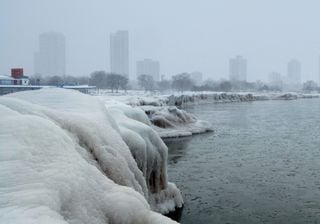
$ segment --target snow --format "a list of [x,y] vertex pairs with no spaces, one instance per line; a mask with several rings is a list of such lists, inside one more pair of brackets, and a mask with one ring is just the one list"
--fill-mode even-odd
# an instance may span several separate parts
[[119,101],[132,106],[154,106],[158,107],[163,106],[182,106],[190,104],[218,103],[246,102],[250,101],[267,100],[285,100],[290,99],[313,98],[319,98],[320,94],[318,93],[306,94],[308,93],[286,92],[219,92],[209,92],[211,91],[195,92],[189,91],[182,93],[183,94],[174,92],[171,94],[164,95],[143,93],[143,91],[129,91],[126,93],[111,93],[102,91],[95,97],[97,97],[103,100],[112,100]]
[[172,210],[176,207],[181,207],[183,202],[180,192],[174,184],[168,182],[167,171],[167,148],[155,131],[151,128],[147,116],[139,109],[120,104],[106,105],[94,97],[82,94],[76,91],[50,88],[46,89],[16,93],[0,97],[0,223],[7,223],[123,223],[177,223],[153,211],[165,213]]
[[[117,107],[124,113],[131,118],[139,121],[152,127],[158,134],[162,138],[182,137],[189,136],[196,134],[212,131],[211,124],[205,121],[199,120],[190,114],[185,111],[174,106],[167,106],[163,105],[164,101],[160,101],[164,98],[155,98],[149,97],[149,101],[151,105],[157,105],[155,106],[144,106],[145,102],[141,104],[141,98],[133,96],[123,97],[115,96],[117,97],[103,96],[97,97],[104,102],[109,109]],[[130,114],[126,112],[126,108],[130,108]],[[118,120],[124,120],[122,119],[115,119]],[[133,115],[133,110],[135,112]],[[148,117],[145,116],[146,113]]]
[[149,117],[152,124],[154,128],[159,134],[162,138],[183,137],[206,132],[213,131],[209,122],[203,121],[197,119],[192,115],[183,110],[176,108],[178,107],[172,106],[157,107],[151,106],[141,106],[141,107]]
[[[146,93],[139,91],[132,91],[132,90],[125,93],[109,93],[102,90],[96,97],[108,104],[115,104],[116,101],[119,106],[122,103],[143,109],[148,116],[152,124],[153,129],[157,131],[162,138],[183,137],[206,132],[212,131],[211,125],[208,122],[199,120],[178,107],[182,107],[191,104],[218,103],[247,102],[261,100],[293,100],[303,98],[312,98],[319,97],[320,94],[309,94],[288,92],[286,93],[279,92],[269,93],[231,92],[196,92],[174,93],[170,95],[161,95]],[[141,121],[149,125],[148,121]]]

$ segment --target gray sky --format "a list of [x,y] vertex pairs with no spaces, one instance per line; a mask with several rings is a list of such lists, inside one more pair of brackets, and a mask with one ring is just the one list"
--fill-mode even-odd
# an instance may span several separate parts
[[95,70],[109,70],[109,34],[119,29],[129,29],[130,41],[130,76],[135,75],[135,61],[145,58],[151,58],[160,61],[161,73],[168,76],[186,71],[202,71],[206,77],[217,79],[228,77],[228,59],[238,54],[248,58],[248,78],[250,82],[259,79],[265,80],[269,71],[278,71],[284,75],[286,71],[286,65],[290,58],[298,58],[302,64],[303,80],[312,79],[317,80],[318,74],[318,55],[320,55],[320,1],[316,0],[167,0],[54,0],[0,0],[0,74],[8,74],[11,67],[24,67],[27,74],[33,74],[33,54],[38,48],[38,35],[43,32],[50,31],[62,32],[66,36],[67,46],[67,73],[73,75],[86,75]]

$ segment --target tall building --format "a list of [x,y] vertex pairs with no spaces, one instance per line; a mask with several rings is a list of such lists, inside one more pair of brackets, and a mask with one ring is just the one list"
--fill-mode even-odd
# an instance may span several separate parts
[[287,76],[289,83],[289,84],[296,85],[301,83],[301,64],[298,60],[294,59],[293,59],[288,62],[287,71]]
[[160,63],[157,61],[156,61],[149,59],[145,59],[141,61],[137,61],[136,65],[137,73],[137,77],[140,75],[151,75],[155,81],[160,81]]
[[241,56],[236,56],[235,58],[231,58],[229,62],[229,77],[231,81],[247,81],[247,60]]
[[282,88],[283,86],[283,82],[281,74],[277,72],[271,72],[268,77],[269,79],[269,84],[274,87],[277,87]]
[[120,30],[110,35],[110,58],[111,72],[114,73],[122,75],[128,78],[129,78],[129,38],[128,31],[124,30]]
[[49,32],[39,35],[39,51],[34,54],[34,69],[35,73],[47,76],[52,76],[56,75],[61,76],[65,75],[66,71],[66,49],[65,38],[63,34],[54,32]]

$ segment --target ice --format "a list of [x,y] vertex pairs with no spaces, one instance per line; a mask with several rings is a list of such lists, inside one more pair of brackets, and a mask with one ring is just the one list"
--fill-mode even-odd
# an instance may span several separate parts
[[207,91],[195,92],[189,91],[182,93],[173,92],[172,94],[161,95],[157,94],[153,94],[145,93],[141,91],[133,91],[131,90],[126,93],[111,94],[108,92],[101,92],[97,97],[103,100],[110,100],[110,99],[123,102],[123,103],[134,106],[154,106],[158,107],[165,106],[179,106],[210,103],[223,103],[244,102],[262,100],[277,100],[279,99],[284,100],[289,99],[312,98],[320,98],[320,93],[314,93],[310,94],[295,92],[215,92]]
[[166,170],[167,149],[155,131],[150,128],[147,117],[144,113],[126,106],[116,105],[107,109],[103,102],[97,99],[71,90],[51,89],[45,89],[26,92],[22,92],[0,97],[0,223],[105,223],[176,223],[154,211],[165,212],[171,211],[176,207],[182,206],[181,194],[174,184],[169,183]]
[[[174,106],[167,106],[162,104],[165,102],[163,98],[156,98],[161,101],[152,103],[152,98],[148,102],[151,104],[156,106],[145,105],[146,101],[142,102],[140,98],[136,98],[134,101],[133,98],[127,99],[123,97],[118,98],[116,97],[103,97],[99,96],[99,98],[107,104],[114,108],[116,104],[116,106],[124,113],[131,118],[139,121],[148,125],[152,124],[153,129],[157,131],[161,138],[166,138],[179,137],[190,136],[196,134],[212,131],[211,123],[205,121],[199,120],[190,114],[185,111]],[[141,114],[142,110],[149,116],[147,118],[142,112]],[[130,112],[131,113],[126,113],[128,107]],[[136,107],[126,106],[125,104],[131,105]],[[118,99],[122,102],[116,101],[114,101]],[[124,120],[122,119],[115,119],[118,120]]]
[[168,184],[166,167],[167,159],[167,148],[155,130],[150,127],[150,122],[144,111],[139,108],[133,108],[130,106],[122,104],[112,104],[107,104],[107,108],[119,127],[121,136],[128,146],[140,169],[146,179],[147,186],[149,190],[149,203],[154,210],[166,213],[173,210],[177,205],[182,206],[181,202],[182,198],[175,185],[171,183]]
[[189,113],[174,106],[152,107],[154,106],[141,106],[141,107],[149,117],[151,122],[154,126],[154,128],[159,134],[162,138],[179,137],[183,137],[206,132],[213,130],[210,123],[205,121],[199,120]]
[[96,97],[107,103],[119,101],[130,106],[142,108],[148,115],[150,120],[153,125],[153,129],[157,131],[162,138],[183,137],[206,132],[214,130],[208,122],[197,119],[183,110],[184,106],[189,105],[216,103],[223,103],[246,102],[264,100],[291,100],[303,98],[319,98],[320,94],[309,94],[293,92],[209,92],[211,91],[195,92],[173,93],[170,95],[164,95],[152,94],[139,91],[130,90],[126,93],[111,94],[107,92],[102,92]]

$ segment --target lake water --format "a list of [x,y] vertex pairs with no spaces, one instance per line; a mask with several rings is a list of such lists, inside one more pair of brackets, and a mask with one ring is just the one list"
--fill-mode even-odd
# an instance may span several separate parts
[[306,100],[283,101],[263,101],[247,103],[212,104],[190,106],[184,109],[193,114],[198,118],[211,122],[215,132],[181,139],[174,139],[166,141],[169,148],[169,166],[168,170],[170,181],[175,182],[182,192],[185,202],[181,223],[185,224],[198,223],[202,224],[209,223],[217,224],[224,223],[250,224],[269,223],[301,224],[312,223],[320,223],[320,99],[304,99]]

